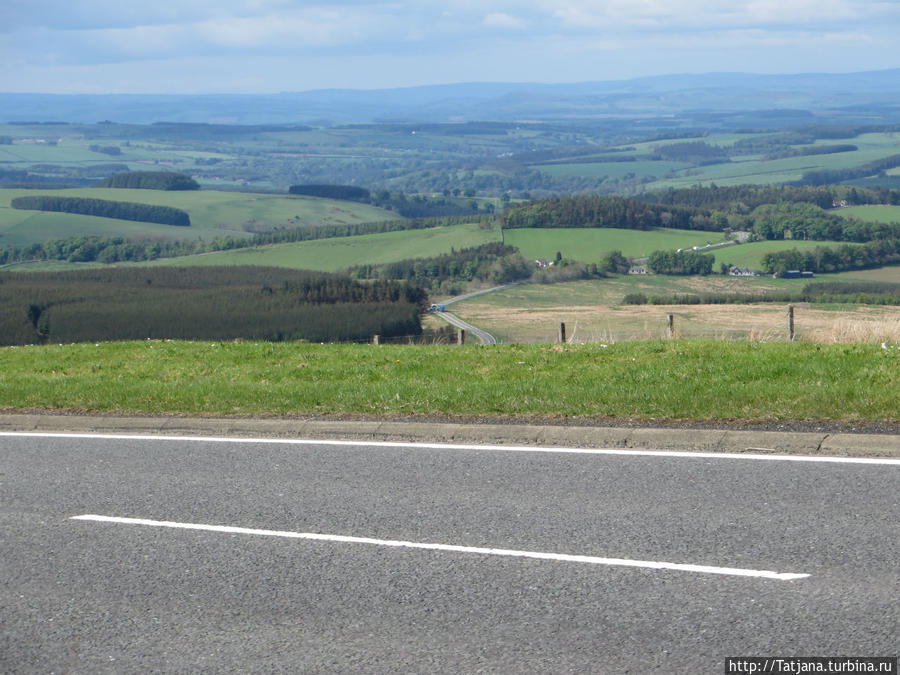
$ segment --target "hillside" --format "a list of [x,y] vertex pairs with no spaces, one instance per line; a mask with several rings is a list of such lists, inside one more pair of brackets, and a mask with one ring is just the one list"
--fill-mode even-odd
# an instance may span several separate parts
[[[371,205],[309,197],[208,190],[175,192],[140,189],[81,188],[68,190],[30,190],[0,189],[0,247],[25,246],[49,240],[88,235],[172,239],[210,239],[223,236],[245,237],[252,233],[277,229],[347,224],[398,219],[397,214]],[[45,195],[102,199],[132,202],[178,208],[190,214],[191,227],[178,229],[162,226],[86,216],[11,209],[9,204],[15,197]]]

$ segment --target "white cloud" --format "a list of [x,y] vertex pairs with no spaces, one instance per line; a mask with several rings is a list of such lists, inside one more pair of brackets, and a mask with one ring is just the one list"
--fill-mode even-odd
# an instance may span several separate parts
[[[141,87],[152,81],[173,81],[171,64],[191,64],[203,59],[239,76],[222,81],[222,87],[272,86],[273,90],[300,89],[326,81],[337,87],[372,81],[376,68],[380,84],[498,79],[541,81],[616,78],[640,74],[736,69],[763,72],[808,70],[811,65],[860,69],[900,67],[894,36],[900,26],[900,2],[889,0],[549,0],[159,0],[150,4],[109,0],[0,0],[0,48],[3,52],[1,86],[39,90],[64,88],[69,80],[86,85],[94,71],[98,87],[115,86],[108,73],[142,61]],[[195,78],[197,87],[211,87],[213,82]]]
[[522,19],[503,12],[495,12],[485,16],[482,23],[488,27],[506,29],[513,29],[518,30],[526,27],[526,22]]
[[900,21],[900,3],[875,0],[730,0],[726,3],[719,0],[537,0],[540,7],[565,27],[572,29],[679,29],[698,30],[727,27],[785,26],[854,23],[876,20]]

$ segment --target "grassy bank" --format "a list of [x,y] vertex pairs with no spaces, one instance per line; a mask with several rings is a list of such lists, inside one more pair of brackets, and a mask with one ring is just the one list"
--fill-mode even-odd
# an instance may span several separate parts
[[720,343],[708,341],[657,341],[600,346],[505,345],[492,347],[329,345],[290,343],[233,343],[148,341],[133,342],[0,348],[0,410],[31,409],[232,415],[351,414],[378,415],[454,415],[536,417],[625,417],[639,419],[763,420],[808,419],[848,421],[896,419],[900,388],[900,349],[869,345],[823,345],[799,343]]

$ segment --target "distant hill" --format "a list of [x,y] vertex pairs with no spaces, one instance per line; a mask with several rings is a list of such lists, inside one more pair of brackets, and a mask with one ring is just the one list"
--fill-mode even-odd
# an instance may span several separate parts
[[93,95],[0,94],[0,123],[17,121],[93,123],[103,121],[144,124],[165,121],[186,123],[258,124],[408,122],[449,122],[479,120],[590,119],[702,111],[708,113],[762,110],[789,111],[794,114],[826,113],[837,121],[855,123],[864,109],[867,121],[900,121],[900,69],[843,74],[758,75],[742,73],[719,73],[646,77],[630,80],[561,84],[514,83],[468,83],[379,90],[324,90],[266,95]]

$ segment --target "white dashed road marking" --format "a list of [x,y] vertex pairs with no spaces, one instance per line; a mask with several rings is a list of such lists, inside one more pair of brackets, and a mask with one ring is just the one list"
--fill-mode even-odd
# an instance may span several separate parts
[[361,544],[388,547],[533,559],[599,565],[666,570],[790,581],[809,577],[809,574],[780,572],[654,561],[648,561],[531,551],[473,547],[447,544],[427,543],[314,533],[309,533],[154,520],[86,514],[72,517],[73,520],[189,530],[195,530],[222,533],[263,536],[353,544]]

